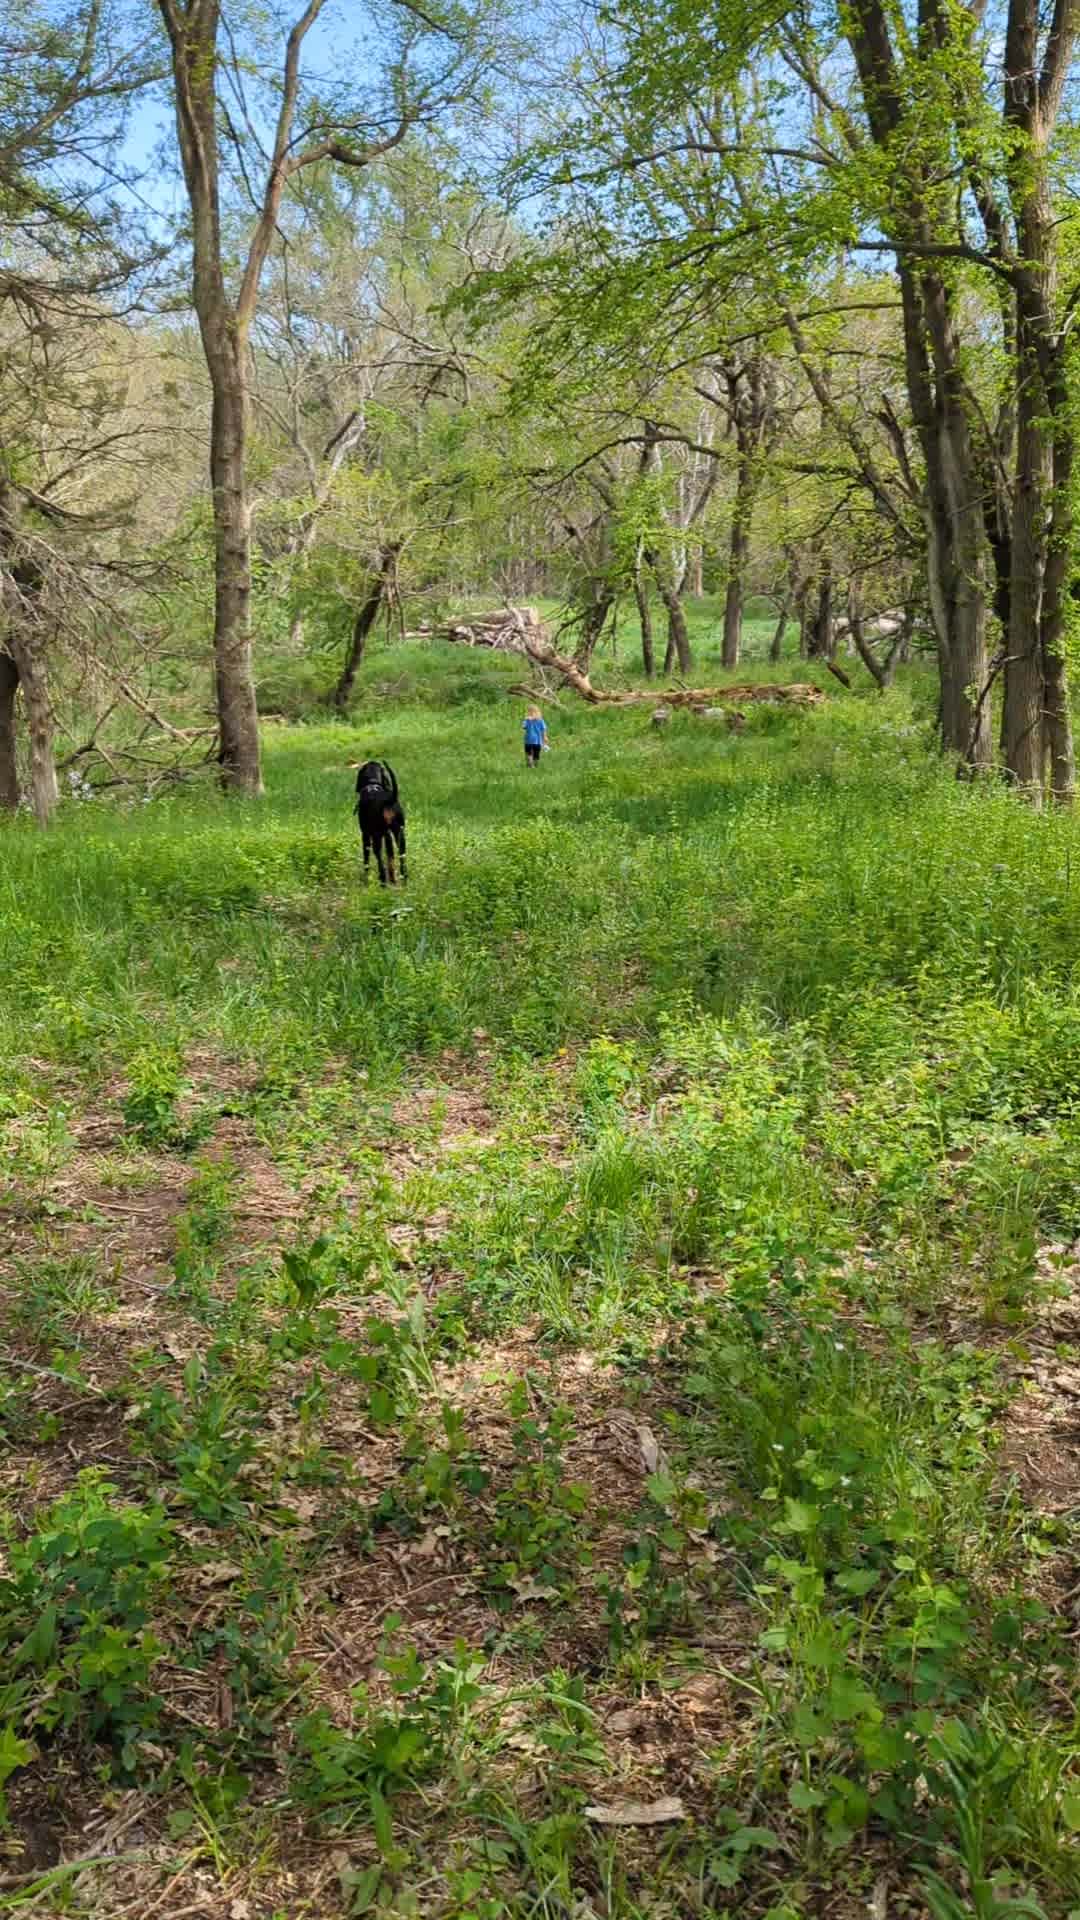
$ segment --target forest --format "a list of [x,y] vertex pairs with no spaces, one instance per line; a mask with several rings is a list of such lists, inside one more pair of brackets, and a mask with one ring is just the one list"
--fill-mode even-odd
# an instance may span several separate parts
[[1078,0],[542,0],[0,0],[0,1912],[54,1920],[1080,1920],[1080,855],[1073,734],[1080,652]]

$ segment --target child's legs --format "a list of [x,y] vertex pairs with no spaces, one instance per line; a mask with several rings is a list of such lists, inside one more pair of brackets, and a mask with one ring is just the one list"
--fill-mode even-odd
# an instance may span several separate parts
[[525,747],[526,764],[532,766],[538,763],[540,755],[540,745],[526,742]]

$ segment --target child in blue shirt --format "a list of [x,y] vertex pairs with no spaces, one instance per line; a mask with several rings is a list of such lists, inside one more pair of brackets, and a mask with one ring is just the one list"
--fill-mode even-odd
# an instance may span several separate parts
[[525,756],[527,765],[534,766],[538,763],[541,752],[548,744],[546,725],[538,707],[532,705],[527,708],[523,723]]

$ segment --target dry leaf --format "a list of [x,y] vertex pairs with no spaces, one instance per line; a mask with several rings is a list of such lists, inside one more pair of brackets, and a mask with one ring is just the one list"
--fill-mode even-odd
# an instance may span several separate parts
[[886,1876],[882,1875],[875,1880],[868,1908],[872,1920],[887,1920],[888,1906],[888,1881]]
[[554,1590],[529,1579],[508,1582],[520,1602],[539,1601],[551,1603],[558,1597]]
[[646,1727],[650,1722],[652,1716],[647,1709],[639,1706],[618,1711],[610,1715],[606,1723],[608,1731],[618,1736],[627,1736]]
[[669,1471],[669,1463],[665,1454],[648,1425],[636,1425],[636,1432],[643,1463],[648,1474]]
[[201,1583],[212,1586],[227,1584],[234,1580],[242,1577],[242,1569],[235,1564],[225,1561],[211,1561],[203,1564],[199,1569]]
[[546,1756],[551,1752],[534,1736],[523,1731],[511,1734],[504,1744],[510,1749],[531,1758],[541,1758]]
[[675,1796],[668,1796],[651,1803],[621,1801],[606,1805],[592,1805],[585,1808],[585,1818],[597,1824],[620,1827],[634,1827],[664,1824],[685,1819],[686,1812],[681,1799]]
[[725,1697],[727,1690],[726,1684],[719,1676],[709,1673],[703,1673],[691,1676],[675,1695],[676,1702],[692,1711],[700,1711],[714,1706]]

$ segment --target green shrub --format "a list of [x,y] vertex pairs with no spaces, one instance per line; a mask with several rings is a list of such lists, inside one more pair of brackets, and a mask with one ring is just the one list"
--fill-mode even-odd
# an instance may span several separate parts
[[0,1638],[9,1675],[7,1711],[16,1703],[19,1731],[31,1736],[68,1731],[85,1740],[108,1740],[121,1773],[134,1771],[141,1742],[158,1726],[162,1704],[152,1685],[153,1670],[164,1649],[151,1627],[169,1572],[176,1540],[162,1508],[120,1504],[117,1489],[101,1473],[87,1469],[70,1492],[55,1503],[30,1538],[10,1547],[8,1576],[0,1587]]

